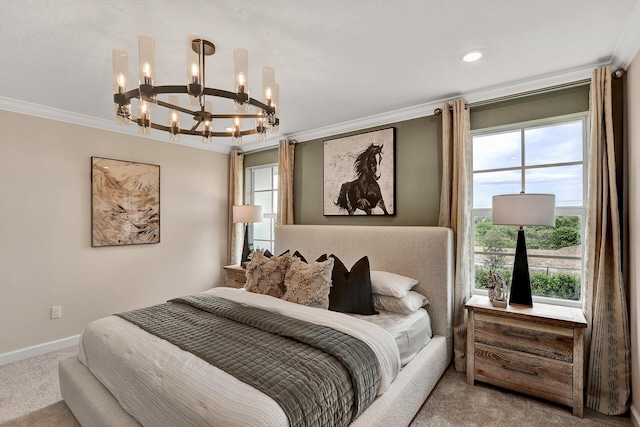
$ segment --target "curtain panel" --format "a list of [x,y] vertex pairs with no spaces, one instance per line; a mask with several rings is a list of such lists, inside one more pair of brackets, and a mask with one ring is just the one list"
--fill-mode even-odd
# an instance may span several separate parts
[[277,225],[287,225],[294,224],[293,201],[293,189],[295,150],[295,144],[287,139],[279,140],[278,159],[278,200]]
[[470,297],[474,281],[472,259],[474,239],[471,232],[472,212],[472,177],[470,119],[469,110],[464,99],[454,100],[453,105],[445,103],[442,109],[442,124],[443,168],[439,218],[438,225],[451,228],[454,232],[455,252],[454,305],[453,323],[454,335],[454,365],[456,370],[460,372],[466,371],[466,312],[464,305]]
[[244,183],[244,154],[234,150],[229,154],[229,190],[228,199],[229,201],[228,214],[229,227],[228,232],[228,265],[239,265],[241,260],[241,255],[244,241],[243,238],[244,229],[242,223],[233,223],[233,205],[242,205],[244,197],[243,191]]
[[622,272],[620,217],[618,209],[618,190],[616,184],[616,172],[610,67],[606,66],[592,71],[590,94],[590,112],[591,128],[589,145],[588,202],[586,242],[586,284],[585,315],[588,325],[585,337],[586,353],[588,357],[585,406],[608,415],[619,415],[627,411],[630,397],[630,340],[628,314]]

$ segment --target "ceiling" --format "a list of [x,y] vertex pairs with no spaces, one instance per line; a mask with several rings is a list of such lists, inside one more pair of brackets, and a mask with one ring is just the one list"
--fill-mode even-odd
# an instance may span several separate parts
[[[146,34],[156,39],[157,85],[186,84],[185,39],[191,33],[212,41],[218,50],[207,62],[207,86],[233,90],[233,48],[242,47],[249,49],[249,91],[256,99],[261,90],[261,67],[273,65],[280,88],[280,133],[261,143],[245,136],[242,147],[246,152],[272,146],[285,136],[301,141],[429,114],[444,100],[464,95],[469,102],[589,77],[592,68],[610,63],[613,69],[628,66],[640,48],[640,0],[629,0],[448,0],[343,0],[253,1],[193,0],[182,2],[171,0],[102,1],[70,0],[14,0],[3,3],[0,52],[0,108],[136,135],[136,128],[115,125],[112,98],[112,48],[129,50],[131,76],[137,76],[137,36]],[[211,146],[202,146],[198,138],[182,137],[181,144],[228,153],[232,143],[226,138],[216,138]],[[462,63],[460,54],[474,48],[481,48],[486,55],[476,63]],[[166,113],[157,107],[151,115],[161,121]],[[168,142],[166,133],[154,131],[153,138]]]

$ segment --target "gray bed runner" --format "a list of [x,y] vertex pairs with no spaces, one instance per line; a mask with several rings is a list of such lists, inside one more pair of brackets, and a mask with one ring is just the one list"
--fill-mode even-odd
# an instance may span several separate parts
[[365,343],[340,331],[272,313],[261,309],[249,307],[215,296],[197,294],[171,300],[166,303],[118,314],[121,317],[197,356],[270,396],[281,406],[288,418],[291,426],[346,426],[354,419],[375,399],[380,381],[380,370],[374,353]]

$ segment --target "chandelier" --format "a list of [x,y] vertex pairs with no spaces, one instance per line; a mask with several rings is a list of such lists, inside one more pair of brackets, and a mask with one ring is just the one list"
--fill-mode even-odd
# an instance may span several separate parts
[[[254,134],[258,140],[265,140],[267,131],[277,134],[279,123],[279,85],[275,83],[275,69],[266,66],[262,68],[262,101],[250,97],[248,91],[248,51],[243,48],[235,48],[234,53],[234,92],[207,87],[205,83],[205,58],[215,53],[215,44],[196,36],[188,36],[186,43],[186,85],[156,85],[155,40],[147,36],[140,36],[138,42],[139,84],[137,88],[129,89],[129,64],[127,51],[113,48],[113,68],[114,100],[117,123],[128,125],[133,122],[137,124],[139,133],[149,135],[151,128],[167,132],[171,141],[178,141],[181,135],[201,135],[203,143],[210,144],[213,137],[231,137],[233,144],[241,144],[242,136]],[[212,107],[214,98],[234,103],[233,114],[215,114]],[[164,107],[168,112],[166,125],[156,122],[155,114],[152,122],[151,112],[157,106]],[[224,131],[213,131],[213,124],[222,120],[229,125]],[[181,127],[180,115],[187,115],[193,120],[187,127]],[[137,115],[132,114],[131,99],[137,99]],[[179,104],[182,95],[183,105]]]

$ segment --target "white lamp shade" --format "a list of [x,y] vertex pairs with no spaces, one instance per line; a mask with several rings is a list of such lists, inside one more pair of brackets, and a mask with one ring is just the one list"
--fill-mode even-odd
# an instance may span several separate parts
[[532,226],[555,226],[555,194],[522,194],[510,194],[493,196],[492,207],[492,224],[497,225]]
[[248,223],[263,222],[263,207],[258,205],[234,205],[232,213],[234,223]]

